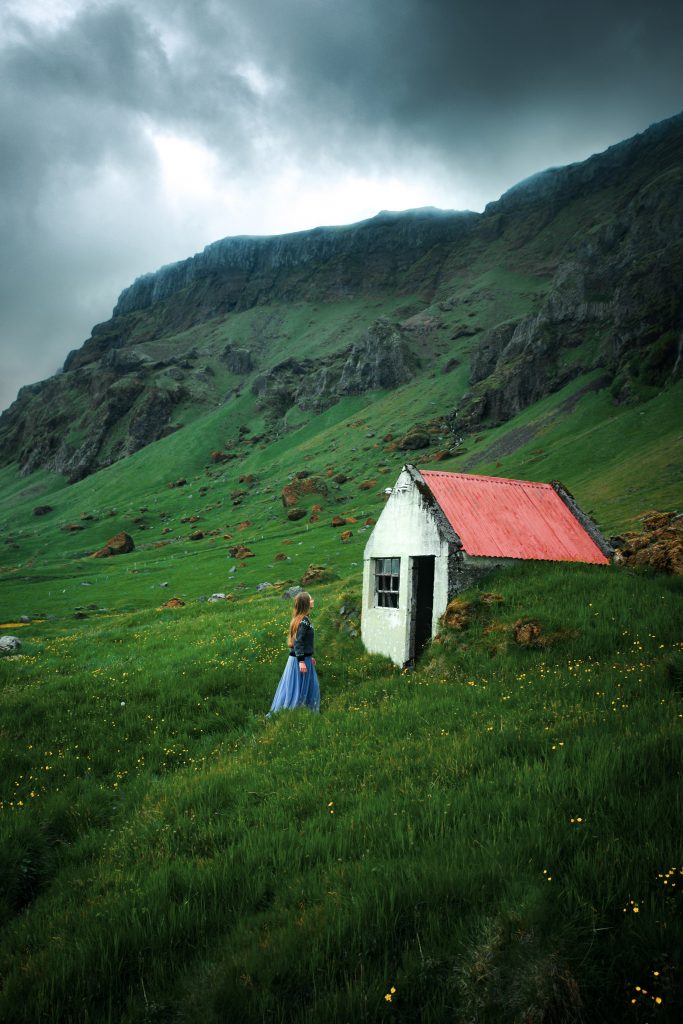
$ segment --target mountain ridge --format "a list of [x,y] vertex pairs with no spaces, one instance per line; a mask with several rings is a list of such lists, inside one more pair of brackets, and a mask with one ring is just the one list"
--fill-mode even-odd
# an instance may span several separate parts
[[[540,173],[508,191],[482,213],[425,208],[406,212],[385,211],[357,224],[272,236],[241,236],[212,242],[199,254],[141,277],[121,293],[110,320],[95,326],[87,342],[67,355],[62,374],[22,389],[15,403],[0,416],[1,465],[14,464],[23,475],[43,467],[75,481],[165,436],[250,389],[256,403],[250,414],[267,442],[301,421],[302,414],[323,410],[347,393],[362,394],[410,380],[427,387],[429,374],[466,366],[469,379],[456,387],[440,416],[460,432],[501,423],[583,373],[605,369],[615,402],[637,401],[680,377],[683,309],[683,115],[677,115],[583,162]],[[380,369],[397,358],[401,369],[392,378]]]

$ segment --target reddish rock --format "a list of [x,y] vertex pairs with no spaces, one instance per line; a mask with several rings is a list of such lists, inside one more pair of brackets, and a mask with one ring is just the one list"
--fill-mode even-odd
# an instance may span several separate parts
[[230,556],[239,560],[251,557],[254,557],[254,553],[249,548],[242,544],[239,544],[229,549]]
[[316,514],[312,514],[309,519],[309,523],[314,523],[318,522],[320,517]]
[[377,479],[368,480],[363,482],[359,485],[358,489],[364,491],[368,491],[377,484]]
[[136,548],[132,537],[124,531],[121,532],[109,539],[106,543],[100,550],[93,553],[90,557],[97,558],[101,558],[130,553]]
[[297,474],[294,480],[283,487],[281,495],[283,505],[287,508],[293,507],[297,505],[300,498],[306,495],[313,494],[319,494],[326,497],[329,494],[326,482],[320,477],[314,476],[307,476],[303,478]]
[[320,583],[329,581],[335,578],[334,574],[329,571],[325,566],[311,564],[304,573],[301,579],[301,587],[311,583]]
[[252,525],[251,521],[247,520],[246,521],[240,522],[237,527],[238,530],[243,530],[248,528]]
[[205,535],[204,531],[198,530],[190,534],[189,539],[195,541],[199,540],[204,539]]
[[278,552],[275,557],[274,561],[279,562],[286,561],[288,557],[285,553],[279,552]]
[[371,516],[366,518],[365,523],[366,526],[371,526],[375,524],[376,520],[372,517]]
[[201,517],[197,515],[192,515],[185,517],[181,518],[180,522],[184,524],[187,523],[194,523],[200,521]]
[[81,531],[86,528],[81,524],[76,524],[70,523],[66,524],[62,527],[62,531],[71,533]]
[[341,527],[346,525],[346,520],[340,516],[335,515],[330,523],[333,528]]
[[340,535],[342,542],[345,542],[349,540],[354,536],[351,530],[344,530]]
[[175,597],[170,599],[161,606],[161,609],[171,608],[179,608],[185,606],[185,602],[181,599]]

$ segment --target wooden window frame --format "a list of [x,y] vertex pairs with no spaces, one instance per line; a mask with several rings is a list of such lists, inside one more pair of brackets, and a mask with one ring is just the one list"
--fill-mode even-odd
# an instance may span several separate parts
[[400,557],[393,557],[389,558],[374,558],[374,607],[379,608],[399,608]]

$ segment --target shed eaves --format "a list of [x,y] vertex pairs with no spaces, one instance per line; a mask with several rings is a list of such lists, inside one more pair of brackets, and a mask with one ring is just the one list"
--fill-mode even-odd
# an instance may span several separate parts
[[609,561],[550,484],[464,474],[433,471],[425,471],[420,474],[462,542],[464,551],[471,555],[557,561],[575,561],[604,564]]

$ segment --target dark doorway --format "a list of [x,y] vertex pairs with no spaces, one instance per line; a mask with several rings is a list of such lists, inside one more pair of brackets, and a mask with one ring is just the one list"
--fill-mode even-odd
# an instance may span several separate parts
[[427,643],[431,638],[432,632],[435,556],[423,556],[413,558],[413,599],[414,619],[413,642],[411,646],[411,659],[417,659]]

